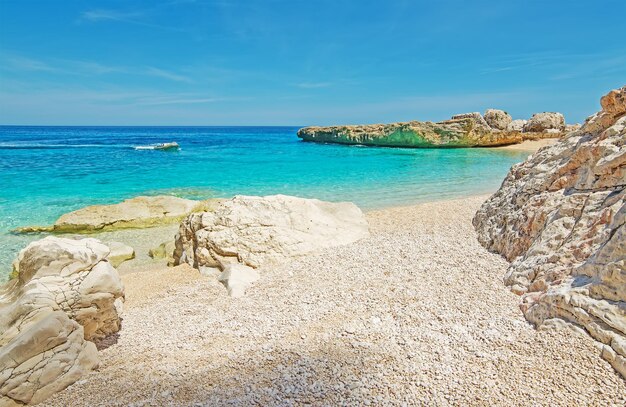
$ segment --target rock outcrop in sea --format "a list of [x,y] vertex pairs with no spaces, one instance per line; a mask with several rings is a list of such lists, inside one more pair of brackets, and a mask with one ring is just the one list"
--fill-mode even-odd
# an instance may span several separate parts
[[435,123],[414,121],[401,123],[320,127],[314,126],[300,129],[297,134],[304,141],[345,144],[355,144],[375,146],[425,148],[482,147],[494,147],[521,143],[525,140],[535,140],[545,138],[557,138],[563,135],[565,127],[563,115],[559,113],[537,113],[528,122],[515,120],[505,111],[494,109],[488,109],[483,116],[477,112],[454,115],[450,120]]
[[334,203],[281,195],[263,197],[247,196],[237,196],[230,200],[223,201],[211,211],[190,214],[181,224],[177,238],[174,256],[175,264],[186,263],[198,269],[212,268],[229,274],[221,277],[224,281],[240,277],[247,280],[251,280],[254,275],[242,267],[228,268],[230,264],[242,265],[255,269],[263,266],[280,263],[291,257],[302,255],[318,249],[336,246],[354,242],[369,235],[367,221],[359,208],[351,203]]
[[120,203],[111,205],[98,205],[88,206],[63,215],[51,226],[33,226],[20,228],[15,231],[19,233],[40,232],[67,233],[88,233],[129,228],[143,228],[164,225],[178,222],[190,213],[207,209],[220,200],[214,199],[198,201],[163,195],[165,196],[141,196],[126,200]]
[[[515,292],[521,295],[521,307],[527,319],[538,325],[563,320],[583,329],[602,344],[602,356],[626,378],[626,86],[609,93],[601,99],[602,110],[589,118],[580,129],[570,133],[556,144],[542,149],[524,162],[513,167],[500,188],[478,211],[473,221],[481,243],[487,248],[503,255],[511,263],[504,281]],[[562,126],[561,117],[543,118],[534,120]]]
[[47,237],[29,245],[20,252],[18,259],[18,277],[1,288],[0,295],[0,407],[40,403],[56,392],[75,382],[100,363],[94,342],[117,332],[120,328],[119,308],[124,297],[124,290],[116,270],[107,260],[110,252],[107,246],[94,239],[75,240],[55,237]]

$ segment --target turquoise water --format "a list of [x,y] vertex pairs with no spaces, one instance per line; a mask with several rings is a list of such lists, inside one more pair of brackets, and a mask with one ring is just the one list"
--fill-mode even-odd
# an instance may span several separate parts
[[[227,197],[237,194],[286,194],[335,201],[352,201],[367,209],[483,193],[495,190],[511,166],[525,159],[527,153],[489,149],[405,149],[313,144],[300,141],[296,136],[297,128],[287,127],[28,127],[0,126],[0,279],[6,275],[18,250],[34,237],[10,235],[9,231],[20,226],[50,224],[63,213],[91,204],[115,203],[123,199],[143,194],[169,194],[198,199],[210,197]],[[133,146],[176,140],[183,147],[179,152],[137,151]]]

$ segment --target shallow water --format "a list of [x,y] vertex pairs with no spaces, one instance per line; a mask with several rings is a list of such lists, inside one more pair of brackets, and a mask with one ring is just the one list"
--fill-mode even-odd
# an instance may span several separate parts
[[[285,127],[36,127],[0,126],[0,280],[5,277],[18,250],[35,237],[10,235],[9,231],[19,226],[50,224],[63,213],[91,204],[114,203],[126,198],[144,194],[169,194],[196,199],[211,197],[227,197],[237,194],[265,195],[278,193],[336,201],[352,201],[366,209],[443,199],[490,192],[496,189],[511,166],[527,157],[525,152],[494,149],[406,149],[314,144],[302,142],[296,137],[297,128]],[[171,152],[150,150],[136,151],[133,146],[175,141],[181,145],[181,151]]]

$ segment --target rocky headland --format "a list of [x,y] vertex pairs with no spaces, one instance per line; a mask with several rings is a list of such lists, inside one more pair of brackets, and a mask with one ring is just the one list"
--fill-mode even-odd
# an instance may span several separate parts
[[560,138],[568,130],[574,129],[576,125],[566,127],[563,114],[546,112],[535,114],[528,120],[513,120],[507,112],[495,109],[488,109],[484,116],[477,112],[455,115],[449,120],[435,123],[414,121],[401,123],[320,127],[315,126],[302,128],[298,132],[298,137],[305,141],[327,143],[352,144],[393,147],[426,148],[495,147],[521,143],[525,140],[537,140],[547,138]]

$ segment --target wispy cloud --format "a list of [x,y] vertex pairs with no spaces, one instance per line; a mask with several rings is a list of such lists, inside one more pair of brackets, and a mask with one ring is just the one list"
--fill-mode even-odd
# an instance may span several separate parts
[[313,89],[330,87],[333,84],[329,82],[301,82],[294,85],[297,87],[305,89]]
[[142,99],[136,102],[137,105],[151,106],[162,105],[192,104],[200,104],[211,103],[220,101],[225,99],[215,98],[191,98],[169,97],[157,97],[155,98],[148,98]]
[[584,53],[565,53],[557,51],[547,51],[504,56],[494,61],[493,66],[481,70],[480,74],[490,74],[508,71],[525,71],[542,69],[548,72],[555,72],[549,79],[556,80],[564,80],[584,76],[605,74],[625,71],[626,58],[624,50],[609,50],[604,52]]
[[95,9],[82,12],[80,16],[80,21],[85,21],[94,23],[107,22],[112,22],[123,23],[146,27],[172,31],[182,32],[186,30],[178,27],[163,25],[148,21],[148,16],[152,10],[150,9],[135,11],[124,11],[109,9]]
[[174,81],[179,82],[184,82],[191,83],[192,81],[191,79],[185,76],[175,73],[161,69],[153,67],[148,67],[146,70],[146,74],[157,77],[163,78]]
[[141,13],[135,12],[122,12],[114,10],[108,10],[99,9],[95,10],[84,11],[81,15],[82,19],[89,21],[95,22],[104,21],[110,21],[127,22],[136,23],[136,18],[141,17]]
[[59,70],[54,67],[49,65],[41,61],[21,56],[12,56],[8,57],[6,61],[9,66],[15,69],[27,71],[54,72]]
[[190,77],[168,70],[152,66],[144,67],[134,67],[113,65],[109,65],[93,61],[62,59],[42,60],[16,55],[11,55],[0,59],[0,63],[3,63],[5,69],[20,72],[24,71],[35,72],[48,73],[52,75],[67,75],[96,76],[112,74],[120,74],[140,76],[150,76],[165,79],[169,81],[189,83],[194,83]]

